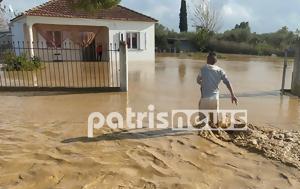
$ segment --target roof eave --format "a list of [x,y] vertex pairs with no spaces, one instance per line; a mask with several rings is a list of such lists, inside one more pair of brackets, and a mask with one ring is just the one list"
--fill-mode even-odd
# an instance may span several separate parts
[[[116,5],[119,7],[123,9],[125,9],[129,11],[139,15],[142,17],[144,17],[145,20],[132,20],[124,18],[125,19],[117,19],[119,18],[113,19],[109,19],[112,20],[124,20],[133,21],[150,22],[156,23],[159,21],[151,17],[136,11],[120,5]],[[28,16],[42,16],[46,17],[69,18],[77,18],[77,17],[67,16],[56,16],[38,15],[32,15],[32,12],[39,9],[40,8],[58,0],[51,0],[47,2],[38,6],[32,8],[26,11],[25,12],[23,15]],[[95,18],[85,18],[88,19],[97,19]],[[82,18],[80,17],[78,17],[78,18]]]
[[159,22],[156,20],[155,19],[146,21],[147,20],[138,20],[122,18],[92,18],[78,17],[66,16],[68,15],[64,16],[57,16],[41,15],[29,15],[31,14],[27,15],[23,14],[23,15],[17,17],[11,20],[11,23],[16,21],[25,17],[42,17],[53,18],[57,18],[74,19],[82,19],[99,20],[108,20],[121,21],[138,22],[155,23]]
[[19,15],[14,18],[10,20],[10,23],[16,22],[17,21],[27,16],[28,15],[22,14],[20,15]]

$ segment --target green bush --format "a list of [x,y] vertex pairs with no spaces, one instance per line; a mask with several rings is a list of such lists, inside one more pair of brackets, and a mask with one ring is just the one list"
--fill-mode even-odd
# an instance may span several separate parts
[[40,58],[34,56],[34,57],[28,59],[25,53],[22,54],[18,56],[14,53],[10,51],[9,51],[4,54],[4,59],[5,69],[8,71],[32,71],[41,68],[41,62]]
[[275,54],[279,56],[282,56],[282,51],[273,47],[272,46],[265,43],[260,43],[256,45],[252,45],[248,43],[242,43],[230,41],[226,41],[214,39],[209,41],[208,45],[206,50],[213,50],[222,53],[235,54],[239,54],[258,55],[262,55],[269,56],[273,54]]
[[16,57],[15,54],[10,51],[6,51],[8,52],[5,52],[3,56],[4,62],[5,65],[7,70],[13,69]]
[[256,48],[253,46],[246,43],[241,43],[229,41],[217,40],[213,39],[215,40],[210,40],[207,46],[207,50],[213,50],[221,53],[238,54],[245,54],[256,55],[257,53]]
[[257,53],[259,55],[267,55],[269,56],[273,54],[280,55],[280,54],[279,50],[275,49],[270,45],[266,43],[260,43],[256,45]]
[[35,56],[32,58],[32,62],[35,69],[37,69],[41,68],[41,61],[39,57]]

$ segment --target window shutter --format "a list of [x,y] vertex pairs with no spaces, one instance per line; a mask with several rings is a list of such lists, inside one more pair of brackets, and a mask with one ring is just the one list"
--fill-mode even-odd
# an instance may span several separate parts
[[124,36],[122,32],[119,32],[119,41],[122,42],[124,41]]
[[145,32],[140,32],[139,35],[139,49],[141,50],[145,50],[146,43]]

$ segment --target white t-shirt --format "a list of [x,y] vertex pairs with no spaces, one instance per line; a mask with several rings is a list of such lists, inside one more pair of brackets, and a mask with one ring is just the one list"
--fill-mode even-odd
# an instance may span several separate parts
[[199,84],[201,84],[202,94],[202,98],[208,98],[219,99],[219,85],[222,80],[224,84],[227,85],[229,84],[229,81],[223,69],[215,65],[211,65],[207,64],[206,65],[202,67],[200,71],[197,79]]

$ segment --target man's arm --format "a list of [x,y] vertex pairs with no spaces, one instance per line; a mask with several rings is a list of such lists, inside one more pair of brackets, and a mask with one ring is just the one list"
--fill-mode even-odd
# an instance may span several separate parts
[[225,84],[229,91],[230,91],[232,103],[236,104],[237,106],[238,104],[238,100],[234,93],[233,89],[230,83],[231,82],[229,82]]
[[199,74],[197,78],[197,82],[200,86],[202,83],[202,78],[200,74]]
[[231,84],[226,75],[224,71],[222,69],[222,80],[224,84],[225,84],[229,91],[231,95],[231,99],[232,103],[236,104],[237,106],[238,104],[238,100],[234,93],[234,91]]
[[200,72],[197,78],[197,82],[201,87],[200,86],[201,92],[201,96],[203,93],[202,88],[201,84],[202,86],[202,81],[201,72]]

